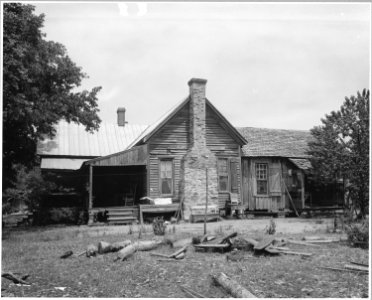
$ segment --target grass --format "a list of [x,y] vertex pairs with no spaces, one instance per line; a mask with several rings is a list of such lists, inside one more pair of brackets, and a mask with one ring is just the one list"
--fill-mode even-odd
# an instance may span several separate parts
[[[33,297],[144,297],[152,298],[161,297],[187,297],[178,285],[186,285],[206,297],[229,297],[224,291],[212,284],[210,274],[224,272],[259,297],[310,297],[315,298],[368,297],[368,276],[349,272],[337,272],[319,268],[320,266],[341,267],[350,261],[368,263],[368,250],[353,248],[339,243],[325,244],[320,247],[309,247],[298,245],[289,245],[291,249],[306,252],[313,252],[313,256],[305,259],[301,257],[288,255],[274,256],[261,255],[250,257],[253,253],[244,253],[248,259],[239,262],[227,261],[226,254],[197,252],[190,246],[185,260],[174,262],[158,261],[156,257],[149,256],[149,252],[138,252],[126,262],[113,262],[117,254],[111,253],[92,258],[80,257],[71,257],[63,260],[58,257],[68,250],[78,253],[91,243],[96,244],[100,241],[114,242],[128,239],[137,240],[140,234],[141,241],[155,238],[150,226],[133,225],[131,232],[129,226],[123,227],[113,233],[107,228],[57,228],[52,230],[40,229],[13,232],[3,235],[5,238],[2,243],[2,271],[18,272],[22,274],[31,274],[28,280],[32,286],[18,286],[5,279],[2,280],[2,296]],[[220,236],[230,233],[235,229],[231,226],[220,223],[213,232]],[[256,232],[240,232],[239,236],[261,239],[264,234],[264,229]],[[177,238],[192,236],[194,232],[184,232],[182,225],[177,225]],[[170,254],[175,250],[164,244],[156,252]],[[300,239],[304,234],[284,235]],[[327,237],[332,235],[324,232],[322,236]],[[66,287],[63,291],[55,287]],[[166,236],[172,233],[167,232]]]

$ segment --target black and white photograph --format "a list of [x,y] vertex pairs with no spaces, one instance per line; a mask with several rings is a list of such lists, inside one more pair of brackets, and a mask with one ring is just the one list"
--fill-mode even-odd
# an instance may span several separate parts
[[323,2],[112,1],[1,1],[1,53],[2,153],[1,298],[371,298],[370,181],[371,1]]

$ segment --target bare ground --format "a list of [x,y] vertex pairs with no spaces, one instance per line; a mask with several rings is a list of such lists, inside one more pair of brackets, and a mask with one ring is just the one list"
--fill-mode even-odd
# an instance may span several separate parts
[[[94,258],[72,257],[63,260],[58,257],[69,249],[78,254],[90,243],[97,243],[102,240],[111,242],[129,239],[138,240],[141,226],[107,226],[93,227],[81,226],[79,227],[58,227],[36,228],[9,232],[3,231],[2,252],[2,271],[18,272],[22,274],[29,274],[30,286],[15,285],[6,279],[2,279],[2,296],[33,297],[170,297],[188,297],[178,285],[185,285],[207,297],[230,297],[222,289],[213,285],[210,274],[220,272],[224,272],[259,297],[359,297],[368,297],[368,276],[351,272],[338,272],[323,269],[319,266],[341,267],[350,261],[368,263],[368,250],[352,248],[342,243],[325,244],[320,247],[311,247],[290,245],[291,249],[314,253],[310,258],[287,255],[274,256],[245,254],[246,259],[239,262],[226,261],[226,254],[197,252],[191,246],[184,260],[173,262],[160,261],[146,252],[138,252],[126,262],[114,262],[116,253],[101,255]],[[277,230],[276,236],[300,238],[306,235],[314,235],[333,238],[341,236],[327,233],[332,226],[333,219],[288,219],[275,219]],[[241,237],[263,238],[265,228],[269,223],[269,219],[255,219],[208,223],[208,233],[223,235],[237,230]],[[179,224],[169,226],[167,235],[175,231],[178,237],[186,237],[203,233],[203,224]],[[140,238],[146,240],[154,238],[151,226],[143,226]],[[155,251],[168,254],[174,250],[165,245]]]

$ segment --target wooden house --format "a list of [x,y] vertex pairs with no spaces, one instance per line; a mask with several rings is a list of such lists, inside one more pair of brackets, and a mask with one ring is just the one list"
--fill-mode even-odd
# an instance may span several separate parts
[[342,205],[343,201],[343,197],[342,186],[315,186],[309,179],[311,164],[307,153],[308,147],[308,143],[312,138],[309,131],[271,129],[246,127],[247,128],[238,128],[239,132],[250,142],[242,147],[242,185],[243,203],[249,212],[255,213],[259,212],[284,213],[291,210],[303,211],[308,208],[316,206],[323,206]]
[[[310,138],[310,133],[306,131],[281,130],[250,128],[235,128],[229,122],[206,97],[206,80],[194,78],[188,82],[189,95],[150,126],[140,126],[126,123],[124,109],[118,109],[118,125],[114,126],[103,124],[98,132],[92,134],[85,132],[82,126],[61,122],[57,127],[57,134],[54,139],[41,141],[38,148],[42,170],[55,172],[61,178],[69,178],[69,188],[88,210],[90,223],[100,220],[103,212],[108,214],[108,221],[115,223],[128,223],[142,218],[143,214],[163,213],[173,215],[179,211],[184,219],[189,221],[192,207],[208,204],[220,210],[239,209],[254,213],[258,212],[283,213],[289,210],[300,210],[313,203],[318,203],[324,191],[314,198],[314,188],[311,192],[307,180],[307,173],[311,167],[306,154],[307,144]],[[144,197],[149,201],[155,199],[156,203],[141,202]],[[59,193],[59,197],[66,197],[64,193]],[[322,199],[320,203],[327,203]]]

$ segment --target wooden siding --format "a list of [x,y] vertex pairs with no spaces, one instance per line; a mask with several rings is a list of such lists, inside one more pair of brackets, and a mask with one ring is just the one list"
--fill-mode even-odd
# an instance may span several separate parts
[[147,165],[147,145],[140,145],[142,146],[137,146],[125,151],[121,152],[111,155],[103,157],[98,158],[87,162],[88,165],[97,166],[126,166],[143,165]]
[[149,185],[148,192],[150,197],[162,197],[159,188],[159,159],[164,158],[173,158],[173,191],[172,200],[174,204],[180,201],[179,191],[180,193],[181,168],[181,160],[186,153],[190,146],[190,135],[189,131],[190,127],[189,112],[189,104],[186,104],[179,112],[164,125],[162,129],[153,136],[151,138],[149,142],[149,162],[148,167]]
[[[282,162],[280,159],[272,158],[242,158],[242,170],[243,182],[242,186],[243,194],[243,204],[248,207],[249,210],[266,210],[272,212],[276,212],[282,210],[287,207],[285,200],[285,192],[282,179]],[[257,163],[266,163],[268,166],[268,191],[267,195],[258,195],[256,189],[256,172],[255,167]]]
[[[237,162],[236,167],[236,171],[237,173],[235,178],[238,184],[238,198],[241,202],[241,185],[240,183],[241,179],[240,173],[241,175],[240,166],[241,166],[240,159],[240,147],[227,131],[222,125],[221,119],[213,112],[211,108],[207,104],[206,109],[206,139],[207,147],[218,157],[225,158],[229,158],[230,162],[233,161]],[[229,193],[223,192],[219,192],[219,204],[220,208],[224,208],[226,202],[230,200],[230,197]],[[231,178],[229,178],[229,190],[231,185]]]
[[221,125],[222,123],[221,121],[207,105],[206,108],[206,142],[208,147],[216,156],[233,157],[239,156],[240,154],[239,146],[233,138],[229,134],[227,130]]
[[[164,158],[173,158],[173,172],[174,176],[173,187],[174,192],[172,198],[173,202],[176,203],[180,201],[181,171],[181,163],[184,156],[191,146],[190,106],[188,102],[184,107],[167,122],[157,133],[152,136],[148,142],[149,148],[148,175],[148,195],[151,197],[161,197],[159,186],[159,159]],[[206,114],[206,137],[207,147],[218,157],[224,157],[236,162],[236,169],[237,175],[233,178],[237,181],[238,187],[237,191],[239,200],[241,198],[240,194],[241,192],[240,147],[224,128],[220,125],[221,121],[207,105]],[[219,193],[219,204],[221,208],[225,206],[226,201],[228,201],[230,197],[229,193]]]

